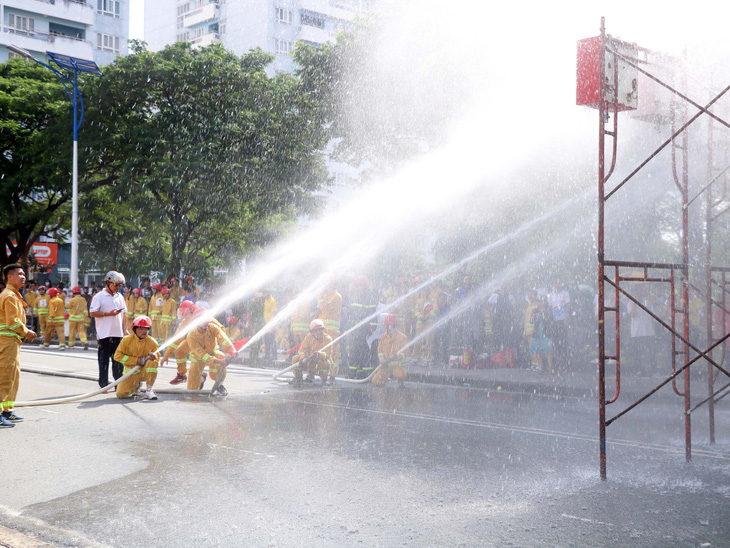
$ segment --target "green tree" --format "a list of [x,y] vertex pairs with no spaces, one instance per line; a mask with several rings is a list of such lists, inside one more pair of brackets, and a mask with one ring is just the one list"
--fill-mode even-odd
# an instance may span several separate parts
[[[257,49],[239,58],[219,45],[195,48],[185,42],[172,45],[159,52],[150,52],[140,43],[134,43],[132,54],[105,68],[105,75],[91,86],[88,117],[94,138],[85,158],[88,177],[111,183],[117,198],[130,197],[136,211],[132,217],[140,227],[147,227],[146,240],[159,242],[152,248],[170,252],[158,255],[158,268],[171,272],[203,272],[228,257],[238,257],[259,244],[259,228],[269,235],[272,219],[291,219],[311,206],[310,194],[327,180],[320,151],[327,140],[324,130],[317,122],[314,97],[302,92],[300,79],[284,73],[269,78],[265,69],[273,58]],[[116,207],[110,207],[109,216],[117,215]]]

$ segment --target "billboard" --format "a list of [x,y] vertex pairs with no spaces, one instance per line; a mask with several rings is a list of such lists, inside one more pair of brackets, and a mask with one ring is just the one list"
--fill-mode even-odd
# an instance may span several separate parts
[[[51,266],[56,264],[58,259],[58,243],[42,242],[44,243],[36,243],[32,245],[31,253],[34,255],[36,262],[42,266]],[[9,248],[6,245],[6,253],[9,254],[10,252]],[[13,241],[13,246],[17,243]]]

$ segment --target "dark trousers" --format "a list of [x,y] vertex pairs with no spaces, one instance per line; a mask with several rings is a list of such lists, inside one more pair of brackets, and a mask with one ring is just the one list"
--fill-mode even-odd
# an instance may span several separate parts
[[123,367],[121,363],[114,361],[113,357],[117,348],[121,341],[121,337],[109,337],[98,340],[98,354],[99,376],[98,382],[100,387],[109,385],[108,376],[109,360],[112,360],[112,373],[115,381],[123,375]]

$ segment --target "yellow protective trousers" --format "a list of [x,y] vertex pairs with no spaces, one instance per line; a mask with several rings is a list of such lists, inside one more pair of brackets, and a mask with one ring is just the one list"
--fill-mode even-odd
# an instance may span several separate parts
[[[323,381],[327,380],[328,375],[331,375],[331,366],[327,358],[322,358],[315,360],[311,360],[306,369],[307,374],[312,376],[319,375]],[[304,368],[301,366],[296,366],[292,372],[296,378],[302,378]],[[292,361],[293,365],[297,365],[300,360],[300,356],[298,354],[293,357]]]
[[52,326],[49,321],[44,337],[43,345],[48,348],[49,346],[55,330],[58,336],[59,346],[65,349],[66,343],[64,331],[64,323],[54,323]]
[[151,319],[151,325],[152,323],[150,336],[151,336],[157,340],[165,340],[160,338],[160,325],[161,323],[159,317],[155,317]]
[[15,399],[19,388],[20,372],[20,351],[21,341],[15,337],[4,336],[0,336],[0,411],[5,412],[13,411]]
[[372,379],[372,384],[375,386],[383,386],[391,376],[398,380],[405,380],[407,377],[406,369],[401,365],[390,365],[386,366],[384,365],[376,372]]
[[[194,358],[194,354],[190,354],[190,371],[188,375],[187,389],[192,390],[199,390],[202,380],[202,373],[206,366],[205,362],[199,361]],[[208,367],[210,373],[210,377],[213,381],[217,380],[220,371],[222,366],[216,363],[211,363]],[[221,351],[215,351],[213,354],[214,358],[219,359],[225,359],[226,357]],[[225,380],[226,373],[223,372],[221,382]]]
[[39,331],[38,335],[44,337],[47,329],[48,329],[48,314],[42,315],[38,314],[39,326]]
[[[341,361],[340,352],[340,344],[341,343],[337,342],[332,345],[332,350],[330,355],[332,363],[330,367],[330,376],[336,377],[339,371],[340,359]],[[325,328],[324,332],[332,338],[334,341],[340,334],[339,330]]]
[[190,352],[190,348],[186,340],[183,340],[175,350],[174,355],[176,360],[177,368],[178,375],[183,376],[187,375],[187,359]]
[[[158,369],[157,361],[152,361],[150,365],[144,366],[119,384],[116,388],[116,394],[117,398],[126,398],[132,396],[141,382],[146,382],[148,388],[152,387],[157,377]],[[132,369],[125,367],[123,373],[125,375]]]
[[170,338],[171,332],[172,323],[169,321],[160,320],[159,329],[159,336],[155,338],[161,343],[164,342]]
[[69,347],[74,347],[76,339],[77,333],[81,343],[85,344],[88,342],[86,332],[86,325],[84,321],[69,321]]
[[[435,340],[435,331],[431,330],[429,333],[415,343],[411,354],[414,359],[422,359],[430,362],[433,356],[433,351]],[[417,336],[420,336],[421,334],[432,326],[432,322],[427,322],[417,321]]]

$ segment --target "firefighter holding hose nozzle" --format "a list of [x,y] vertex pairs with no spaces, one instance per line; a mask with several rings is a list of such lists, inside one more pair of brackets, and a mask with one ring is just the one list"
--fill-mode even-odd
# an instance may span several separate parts
[[[151,400],[156,400],[157,396],[152,388],[157,376],[159,355],[156,351],[159,344],[149,335],[152,325],[151,319],[147,316],[139,316],[133,320],[130,334],[125,336],[119,344],[114,355],[114,360],[124,365],[123,375],[127,373],[137,365],[141,368],[124,380],[117,386],[116,393],[117,398],[140,397]],[[140,387],[142,382],[146,382],[146,390]]]
[[404,381],[407,377],[407,373],[404,366],[406,357],[405,353],[402,349],[407,345],[408,341],[407,336],[397,329],[397,317],[393,314],[386,314],[384,320],[386,331],[381,338],[378,348],[378,355],[380,367],[373,377],[372,382],[374,386],[383,386],[391,376],[398,380],[398,386],[404,386]]
[[[289,383],[299,388],[305,382],[312,383],[316,375],[320,375],[323,385],[332,385],[335,377],[330,375],[330,371],[333,366],[331,354],[333,349],[331,337],[325,333],[325,326],[323,320],[315,319],[310,324],[308,333],[301,344],[299,352],[292,360],[295,366],[293,370],[294,379]],[[303,371],[307,371],[307,377],[303,380]]]
[[[203,371],[206,366],[209,368],[211,379],[216,380],[221,375],[220,383],[225,380],[226,368],[231,359],[215,348],[220,344],[224,352],[230,353],[234,358],[237,354],[235,348],[219,323],[210,318],[206,309],[197,309],[194,315],[194,321],[199,324],[187,335],[186,341],[189,347],[190,355],[190,370],[188,374],[187,389],[192,390],[202,390],[207,376]],[[216,391],[219,395],[224,396],[228,395],[226,388],[221,383]]]

